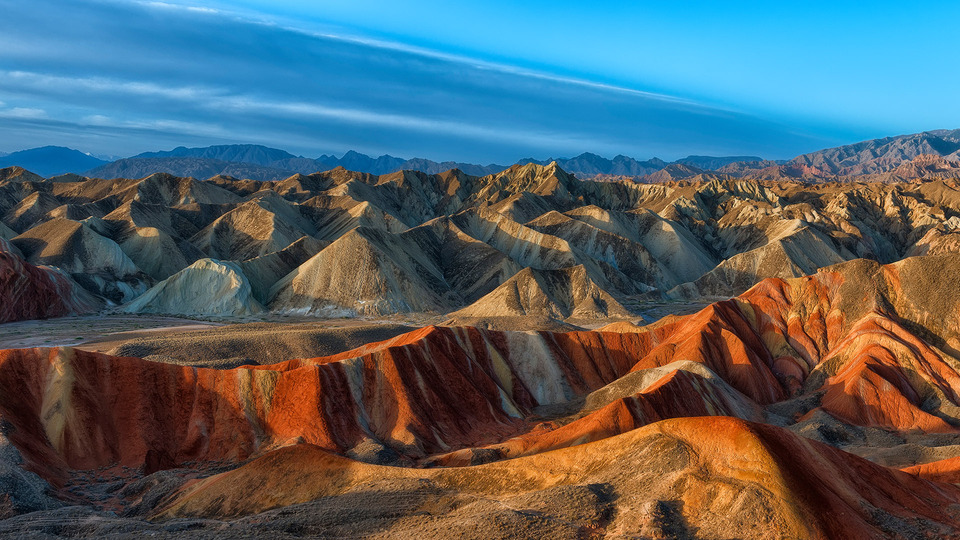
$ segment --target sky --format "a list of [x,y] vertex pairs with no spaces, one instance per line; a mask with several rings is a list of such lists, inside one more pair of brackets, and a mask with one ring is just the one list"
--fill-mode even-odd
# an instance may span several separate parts
[[674,159],[688,155],[754,155],[774,160],[861,140],[934,129],[960,127],[960,102],[951,89],[960,87],[960,63],[953,26],[960,17],[960,2],[689,2],[493,0],[329,1],[200,0],[134,1],[107,0],[0,0],[0,152],[53,144],[116,157],[183,146],[240,143],[264,144],[310,157],[347,151],[481,163],[511,163],[522,158],[569,157],[583,152]]

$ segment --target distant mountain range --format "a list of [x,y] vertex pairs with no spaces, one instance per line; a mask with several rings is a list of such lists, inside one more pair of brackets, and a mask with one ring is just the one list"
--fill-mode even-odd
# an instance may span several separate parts
[[[376,158],[351,150],[339,158],[332,155],[323,155],[315,159],[296,156],[285,151],[258,145],[220,145],[200,148],[179,147],[171,151],[149,152],[103,165],[85,172],[87,176],[110,178],[138,178],[156,172],[164,172],[176,175],[203,178],[219,175],[247,178],[257,180],[274,180],[286,178],[296,173],[307,174],[342,167],[348,170],[380,175],[403,170],[416,170],[431,174],[457,169],[475,176],[482,176],[502,171],[510,166],[496,164],[482,165],[450,161],[438,162],[421,158],[407,159],[385,155]],[[731,163],[747,161],[751,162],[762,161],[759,157],[749,156],[714,157],[710,156],[692,156],[670,163],[657,158],[644,161],[621,155],[608,159],[592,153],[584,153],[573,158],[523,159],[516,163],[521,165],[531,163],[545,165],[555,161],[564,169],[585,178],[605,175],[639,177],[655,173],[672,164],[693,166],[698,171],[715,169]]]
[[[421,158],[407,159],[386,155],[375,158],[351,150],[339,158],[332,155],[323,155],[315,159],[294,155],[282,150],[256,145],[220,145],[200,148],[179,147],[170,151],[150,152],[104,164],[85,172],[87,176],[110,178],[138,178],[157,172],[202,178],[220,175],[259,180],[276,180],[286,178],[296,173],[308,174],[340,167],[353,171],[381,175],[403,170],[416,170],[431,174],[457,169],[474,176],[482,176],[506,170],[509,166],[496,164],[482,165],[450,161],[438,162]],[[621,155],[610,160],[589,152],[572,158],[522,159],[517,164],[535,163],[545,165],[555,160],[564,169],[583,177],[605,175],[638,177],[655,173],[671,164],[657,158],[641,161]],[[691,156],[672,163],[693,165],[699,169],[710,170],[738,161],[760,161],[760,157],[748,156],[723,157]]]
[[585,177],[603,175],[628,176],[642,176],[654,173],[674,164],[691,166],[700,170],[715,170],[731,163],[759,161],[763,159],[755,156],[730,156],[726,157],[698,156],[692,155],[673,162],[666,162],[658,158],[642,161],[623,155],[619,155],[610,160],[591,153],[584,153],[573,158],[549,158],[545,160],[538,160],[531,158],[520,160],[518,164],[536,163],[542,165],[546,165],[555,160],[562,169]]
[[[571,158],[521,159],[516,164],[533,163],[543,165],[556,161],[561,168],[582,178],[611,179],[629,178],[641,182],[657,182],[690,178],[708,172],[739,177],[820,181],[872,175],[877,180],[894,180],[922,176],[956,176],[960,161],[960,130],[935,130],[921,133],[871,140],[805,154],[788,161],[773,161],[754,156],[691,156],[671,162],[656,158],[641,160],[622,155],[609,159],[588,152]],[[0,155],[0,168],[16,165],[46,177],[68,173],[77,173],[92,177],[113,178],[140,178],[156,172],[199,178],[207,178],[219,175],[258,180],[280,180],[297,173],[308,174],[340,167],[353,171],[381,175],[403,170],[418,170],[432,175],[455,168],[476,177],[501,172],[509,166],[493,164],[483,165],[448,161],[438,162],[421,158],[406,159],[388,155],[373,157],[351,150],[341,157],[331,155],[309,158],[265,146],[243,144],[193,148],[179,147],[169,151],[148,152],[109,162],[70,148],[51,146]]]
[[[421,158],[406,159],[385,155],[375,158],[351,150],[339,158],[332,155],[323,155],[315,159],[296,156],[285,151],[258,145],[219,145],[200,148],[178,147],[171,151],[151,152],[141,154],[109,164],[102,170],[90,171],[109,175],[123,176],[127,169],[141,170],[153,167],[154,172],[160,171],[174,173],[184,167],[195,169],[200,166],[198,160],[211,160],[203,166],[207,170],[221,166],[216,162],[246,165],[241,169],[253,179],[265,180],[285,178],[295,173],[308,174],[331,169],[341,166],[349,170],[380,175],[402,170],[417,170],[433,174],[456,168],[468,174],[479,176],[495,173],[508,168],[501,165],[482,165],[454,162],[437,162]],[[236,176],[226,170],[216,173]]]
[[792,179],[807,181],[822,181],[841,180],[854,178],[875,181],[895,181],[923,177],[960,177],[960,130],[935,130],[919,133],[871,140],[818,151],[802,155],[786,162],[759,161],[731,163],[717,169],[718,173],[769,180]]
[[20,151],[0,156],[0,168],[12,166],[19,166],[45,177],[49,177],[72,172],[76,174],[107,163],[106,162],[77,150],[56,146],[46,146],[37,148]]
[[798,165],[818,168],[826,173],[838,175],[852,175],[875,174],[889,172],[895,169],[901,164],[923,155],[941,156],[948,161],[960,161],[960,129],[955,130],[937,130],[907,135],[872,140],[819,151],[802,155],[790,161],[787,165]]

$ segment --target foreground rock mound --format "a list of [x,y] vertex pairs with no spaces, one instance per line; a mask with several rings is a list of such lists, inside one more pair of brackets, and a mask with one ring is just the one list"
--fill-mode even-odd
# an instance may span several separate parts
[[[957,535],[959,488],[927,481],[870,462],[775,427],[727,418],[687,418],[669,420],[598,442],[479,467],[424,470],[393,468],[357,463],[310,446],[295,446],[270,453],[236,470],[209,478],[177,490],[158,512],[157,517],[186,517],[237,516],[319,499],[330,505],[366,484],[403,479],[418,479],[424,489],[440,490],[442,499],[507,500],[513,509],[542,511],[540,531],[572,537],[601,529],[605,534],[659,537],[695,534],[710,537],[876,538],[882,536]],[[461,510],[453,517],[427,513],[431,519],[405,517],[392,526],[392,534],[451,534],[457,531],[480,537]],[[609,494],[608,514],[564,506],[563,492],[591,486]],[[585,512],[573,519],[563,519],[579,509]],[[492,526],[489,521],[480,523],[481,531]],[[288,481],[295,476],[302,479],[294,485]]]
[[[949,288],[960,279],[960,254],[908,258],[886,266],[863,259],[829,267],[807,277],[766,280],[736,298],[715,303],[693,315],[669,318],[647,327],[617,325],[614,332],[506,332],[467,327],[427,327],[334,355],[221,370],[114,357],[67,348],[0,351],[0,413],[7,436],[23,457],[22,467],[49,482],[51,493],[162,522],[136,525],[149,529],[175,517],[208,520],[198,527],[241,528],[279,513],[319,508],[319,515],[296,518],[331,534],[363,534],[385,508],[393,508],[392,533],[502,530],[523,537],[546,529],[561,537],[598,533],[661,536],[692,534],[765,538],[774,533],[804,537],[958,536],[960,490],[932,480],[953,480],[960,423],[960,301]],[[364,516],[350,529],[331,517],[337,508]]]

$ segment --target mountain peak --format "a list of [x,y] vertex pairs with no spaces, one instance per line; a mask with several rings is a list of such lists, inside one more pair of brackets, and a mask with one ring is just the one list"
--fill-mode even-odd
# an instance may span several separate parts
[[45,177],[55,176],[66,173],[84,171],[106,163],[106,162],[80,151],[66,147],[49,145],[42,147],[24,150],[12,153],[0,158],[0,168],[11,166],[19,166]]

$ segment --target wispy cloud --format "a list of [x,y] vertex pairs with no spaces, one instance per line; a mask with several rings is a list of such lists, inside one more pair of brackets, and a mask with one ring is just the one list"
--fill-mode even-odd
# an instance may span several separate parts
[[138,2],[147,7],[203,12],[215,14],[252,24],[277,28],[311,37],[360,45],[380,50],[397,52],[464,65],[472,68],[559,83],[584,87],[695,106],[701,106],[697,102],[685,98],[580,78],[561,75],[544,71],[540,71],[509,64],[489,61],[468,56],[455,54],[399,42],[350,34],[345,32],[319,32],[289,23],[265,18],[261,16],[254,18],[238,12],[225,11],[189,3],[149,2]]
[[[22,143],[25,132],[43,143],[44,135],[65,145],[84,128],[95,128],[112,147],[89,149],[113,154],[154,149],[163,140],[266,142],[266,138],[293,151],[314,155],[347,149],[447,159],[509,162],[525,156],[547,157],[590,151],[608,154],[623,153],[640,157],[679,157],[688,153],[747,153],[780,157],[821,146],[818,139],[793,133],[771,122],[662,95],[359,36],[304,30],[280,21],[257,21],[245,15],[175,1],[130,3],[113,0],[66,2],[0,0],[6,18],[2,40],[30,45],[0,49],[0,98],[18,108],[45,111],[47,119],[21,112],[14,129],[0,129],[0,146]],[[12,126],[11,105],[2,108],[0,127]],[[109,138],[110,128],[125,135]]]
[[0,71],[0,78],[6,79],[6,87],[19,87],[23,89],[50,91],[60,89],[71,91],[101,92],[101,93],[159,97],[180,100],[193,100],[214,97],[225,94],[225,90],[202,86],[170,86],[148,81],[133,81],[104,77],[77,77],[25,71]]
[[25,107],[16,107],[8,109],[0,110],[0,117],[28,119],[33,119],[46,118],[47,114],[45,110],[39,108]]
[[[577,139],[561,133],[545,133],[541,131],[517,131],[507,127],[486,126],[454,119],[437,119],[358,108],[332,106],[316,102],[303,102],[265,99],[250,95],[229,95],[222,89],[199,86],[165,86],[145,81],[127,81],[105,78],[72,77],[22,71],[6,72],[0,71],[0,78],[5,78],[24,92],[55,88],[64,89],[64,93],[95,92],[121,99],[137,96],[159,97],[178,102],[181,107],[203,109],[236,115],[256,114],[273,117],[283,117],[303,120],[313,118],[330,119],[353,124],[375,127],[389,127],[433,133],[471,137],[487,140],[506,140],[523,143],[537,138],[546,146],[560,142],[565,144]],[[101,114],[87,115],[83,120],[95,125],[123,127],[167,127],[173,129],[188,127],[191,133],[196,133],[196,123],[169,120],[149,122],[119,122]],[[20,118],[43,117],[43,111],[39,109],[17,109]],[[223,131],[210,128],[206,132],[223,135]]]
[[221,14],[220,10],[202,6],[178,4],[158,1],[138,1],[137,3],[143,6],[151,8],[172,9],[178,9],[196,13]]

